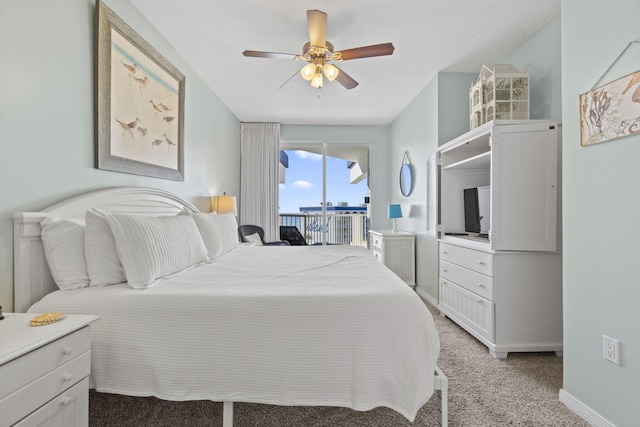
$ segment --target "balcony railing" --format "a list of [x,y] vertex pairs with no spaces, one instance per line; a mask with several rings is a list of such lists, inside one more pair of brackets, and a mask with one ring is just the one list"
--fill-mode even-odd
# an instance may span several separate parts
[[326,242],[329,244],[354,245],[367,246],[367,235],[369,227],[369,218],[364,214],[339,214],[327,213],[327,225],[322,227],[322,215],[318,214],[280,214],[280,225],[289,226],[296,226],[300,232],[304,237],[308,244],[318,244],[323,242],[323,235],[326,235]]

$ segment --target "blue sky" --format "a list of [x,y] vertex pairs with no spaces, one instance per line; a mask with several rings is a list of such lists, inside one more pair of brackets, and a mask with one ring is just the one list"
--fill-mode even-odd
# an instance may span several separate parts
[[[280,184],[280,208],[279,213],[299,213],[299,206],[320,206],[322,199],[322,155],[299,150],[286,150],[289,157],[289,166],[286,170],[285,175],[286,180],[285,184]],[[356,184],[350,184],[349,171],[346,160],[327,157],[327,202],[331,202],[335,205],[339,202],[346,202],[351,206],[358,206],[364,202],[364,198],[367,194],[367,180],[365,179]]]

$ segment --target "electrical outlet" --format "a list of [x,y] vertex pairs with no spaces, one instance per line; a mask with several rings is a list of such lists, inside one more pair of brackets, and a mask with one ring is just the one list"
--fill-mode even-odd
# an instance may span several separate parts
[[620,365],[620,345],[619,341],[613,338],[603,335],[603,355],[604,359],[609,361],[617,365]]

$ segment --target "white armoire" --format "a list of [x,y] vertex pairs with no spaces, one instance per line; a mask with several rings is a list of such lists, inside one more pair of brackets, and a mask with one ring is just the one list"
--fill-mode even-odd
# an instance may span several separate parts
[[[439,309],[441,314],[453,320],[488,347],[495,358],[506,358],[509,352],[546,351],[562,352],[562,266],[561,243],[561,160],[560,123],[552,121],[529,120],[525,121],[492,121],[440,146],[438,152],[440,169],[439,184]],[[489,186],[489,232],[483,235],[465,225],[464,189]]]

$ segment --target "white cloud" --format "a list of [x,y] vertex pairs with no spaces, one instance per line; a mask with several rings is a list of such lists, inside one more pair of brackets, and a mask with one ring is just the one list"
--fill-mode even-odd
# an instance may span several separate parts
[[298,157],[304,159],[310,160],[314,160],[318,161],[323,159],[321,154],[312,153],[307,151],[300,150],[296,150],[295,152]]
[[304,189],[308,189],[312,187],[314,185],[313,184],[307,181],[301,180],[295,180],[291,185],[292,187],[297,188]]

